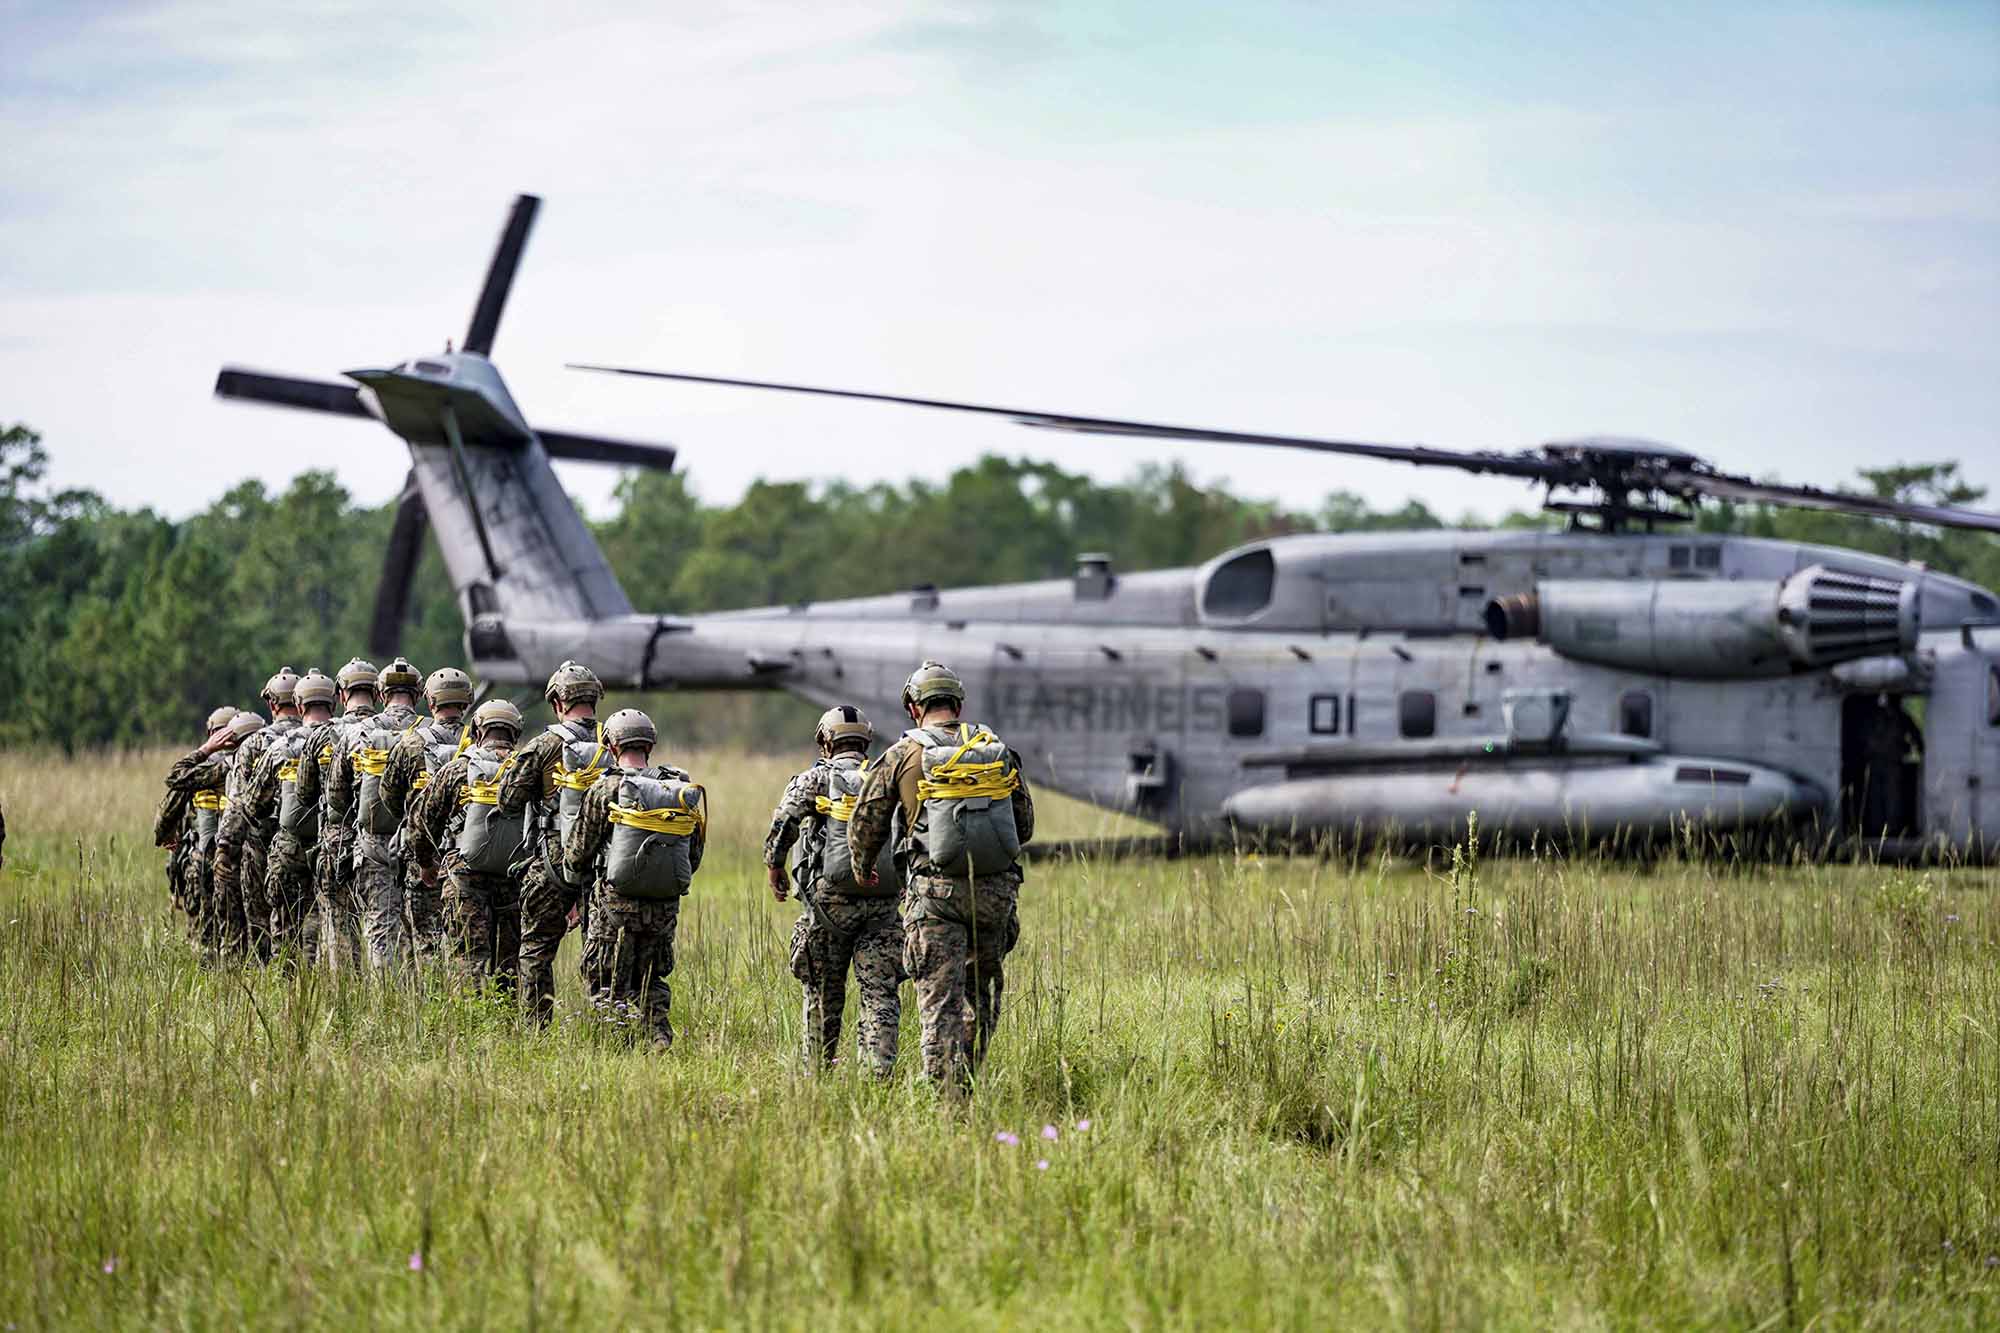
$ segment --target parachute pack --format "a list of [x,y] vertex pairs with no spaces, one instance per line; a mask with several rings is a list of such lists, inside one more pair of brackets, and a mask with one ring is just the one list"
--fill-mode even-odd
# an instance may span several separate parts
[[489,748],[477,747],[466,750],[467,776],[458,798],[461,812],[457,846],[467,868],[478,873],[504,874],[519,854],[524,842],[526,810],[510,815],[498,806],[499,782],[514,760],[511,753],[504,757]]
[[319,807],[315,805],[308,807],[298,794],[298,782],[302,765],[308,762],[318,762],[323,772],[331,763],[332,744],[323,744],[317,756],[307,756],[307,745],[316,732],[315,728],[302,727],[288,733],[273,744],[269,753],[279,758],[278,777],[280,792],[278,826],[308,846],[318,840]]
[[382,798],[381,788],[391,751],[400,739],[421,725],[421,718],[400,729],[378,724],[380,719],[372,719],[359,736],[351,758],[359,781],[357,820],[361,831],[383,838],[394,836],[397,820]]
[[[570,829],[581,810],[585,795],[607,769],[609,756],[603,741],[601,728],[587,728],[581,721],[550,724],[549,730],[563,738],[557,770],[551,776],[557,790],[556,847],[564,846]],[[561,857],[551,857],[548,869],[566,882],[568,878],[562,872]]]
[[605,858],[605,877],[611,888],[625,897],[653,900],[671,899],[687,893],[693,876],[692,842],[695,835],[705,824],[704,791],[698,784],[632,773],[621,776],[609,814],[612,830]]
[[887,896],[899,893],[901,885],[894,859],[895,837],[886,840],[876,861],[877,883],[874,887],[863,886],[855,876],[847,830],[869,769],[869,762],[851,754],[841,754],[829,761],[828,794],[817,798],[816,809],[826,820],[819,856],[819,877],[827,892],[857,896]]
[[1021,844],[1011,800],[1020,785],[1019,767],[1010,749],[986,727],[961,723],[913,729],[905,735],[921,745],[920,807],[913,835],[937,873],[952,876],[995,873],[1016,864]]

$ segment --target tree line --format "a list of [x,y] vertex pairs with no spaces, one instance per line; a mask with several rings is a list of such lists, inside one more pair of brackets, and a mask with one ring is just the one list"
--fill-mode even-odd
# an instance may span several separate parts
[[[252,704],[263,680],[278,664],[333,669],[363,648],[394,504],[359,505],[328,471],[306,471],[276,493],[254,480],[234,485],[198,514],[175,522],[147,508],[119,509],[91,491],[47,488],[47,447],[30,427],[0,429],[0,745],[118,746],[191,739],[217,703]],[[615,572],[641,609],[692,612],[887,592],[932,582],[944,586],[1065,576],[1081,551],[1108,550],[1124,570],[1194,564],[1235,543],[1290,532],[1442,528],[1447,521],[1417,500],[1385,512],[1342,490],[1308,510],[1243,498],[1174,467],[1143,466],[1125,481],[1108,485],[1043,462],[988,456],[942,480],[872,485],[758,481],[733,503],[705,504],[680,473],[635,472],[619,481],[611,514],[589,523]],[[1700,527],[1847,546],[1918,560],[1990,587],[2000,586],[2000,543],[1985,536],[1800,511],[1720,506],[1703,511]],[[734,695],[723,701],[646,700],[670,733],[686,741],[798,745],[808,715],[788,700]],[[419,562],[400,650],[424,669],[462,660],[461,622],[434,542]],[[1864,470],[1859,489],[1899,498],[1968,505],[1984,497],[1949,462]],[[1547,516],[1512,512],[1502,526],[1539,526]],[[1455,526],[1492,526],[1477,515],[1461,515]]]

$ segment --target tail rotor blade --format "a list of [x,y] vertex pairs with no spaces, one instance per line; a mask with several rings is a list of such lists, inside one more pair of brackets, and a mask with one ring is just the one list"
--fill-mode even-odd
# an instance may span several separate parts
[[428,514],[413,471],[408,474],[385,548],[384,563],[372,616],[369,637],[370,652],[385,658],[399,649],[401,632],[408,611],[411,589],[428,522]]
[[536,433],[550,457],[570,461],[581,461],[672,470],[677,451],[669,445],[641,443],[537,428]]
[[265,374],[234,367],[225,367],[218,375],[214,391],[217,396],[283,407],[364,418],[370,417],[359,398],[357,388],[352,385]]
[[540,203],[539,197],[522,194],[516,199],[491,262],[463,344],[463,350],[484,356],[490,355],[500,319]]

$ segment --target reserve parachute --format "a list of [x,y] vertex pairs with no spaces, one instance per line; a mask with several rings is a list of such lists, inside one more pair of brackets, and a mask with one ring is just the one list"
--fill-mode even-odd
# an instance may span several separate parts
[[921,745],[920,809],[913,834],[936,872],[945,875],[986,874],[1000,871],[1016,863],[1021,845],[1011,799],[1021,784],[1018,765],[1011,750],[985,726],[962,723],[915,728],[905,735]]
[[652,900],[672,899],[688,892],[693,873],[692,839],[704,825],[703,788],[697,784],[636,774],[622,775],[608,816],[613,827],[605,859],[605,878],[613,890],[625,897]]
[[467,869],[482,874],[505,874],[524,844],[525,810],[512,815],[502,810],[497,802],[501,779],[514,762],[511,753],[504,756],[482,745],[466,750],[467,774],[459,799],[462,817],[456,843]]

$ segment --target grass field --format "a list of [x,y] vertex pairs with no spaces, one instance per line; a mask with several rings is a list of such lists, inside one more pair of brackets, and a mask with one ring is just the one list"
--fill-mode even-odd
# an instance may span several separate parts
[[[12,1326],[145,1325],[872,1327],[1335,1326],[1991,1326],[2000,1316],[2000,934],[1992,872],[1720,866],[1683,859],[1636,867],[1521,859],[1466,865],[1233,858],[1043,866],[1032,871],[997,1051],[972,1107],[948,1114],[906,1072],[891,1086],[798,1072],[798,996],[784,965],[791,917],[760,886],[756,846],[784,764],[715,753],[688,757],[713,793],[713,850],[682,920],[673,1051],[631,1053],[579,1020],[542,1035],[450,989],[200,969],[183,945],[147,835],[161,754],[71,762],[0,754],[9,836],[0,893],[0,1322]],[[1099,817],[1049,801],[1046,836],[1089,836]],[[572,942],[561,970],[565,1010],[579,1004]]]

